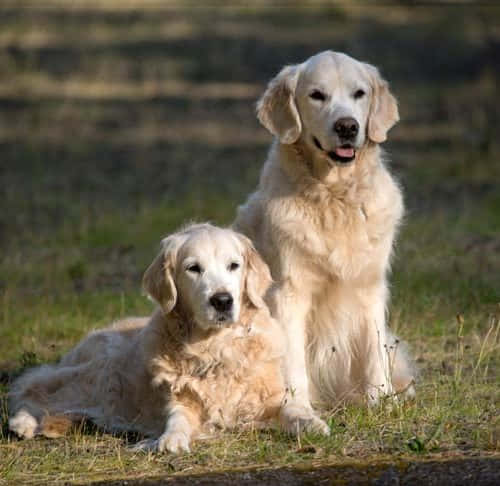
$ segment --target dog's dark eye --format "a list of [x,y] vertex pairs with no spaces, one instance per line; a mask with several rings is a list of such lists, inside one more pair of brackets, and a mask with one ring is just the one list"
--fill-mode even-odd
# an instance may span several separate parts
[[315,90],[310,93],[310,98],[317,100],[323,101],[326,99],[326,95],[320,91],[319,90]]
[[228,269],[231,271],[234,271],[240,267],[239,263],[233,262],[229,265]]
[[355,91],[354,95],[353,95],[355,99],[359,99],[365,96],[365,91],[361,89],[357,89],[359,90]]
[[193,264],[187,267],[187,271],[194,273],[198,273],[198,274],[202,272],[202,270],[199,264]]

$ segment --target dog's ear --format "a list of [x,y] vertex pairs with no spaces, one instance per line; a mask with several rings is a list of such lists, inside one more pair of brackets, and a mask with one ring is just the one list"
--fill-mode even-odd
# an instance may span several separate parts
[[281,143],[288,144],[292,144],[299,138],[302,128],[300,117],[295,101],[295,93],[299,71],[298,65],[284,67],[270,82],[265,92],[257,103],[257,115],[260,122],[274,135],[278,137]]
[[378,69],[368,64],[364,64],[371,76],[373,92],[368,120],[368,136],[374,143],[381,143],[385,141],[387,137],[387,133],[392,126],[399,120],[399,115],[397,101],[390,91],[388,84],[380,75]]
[[164,239],[162,242],[162,249],[146,271],[143,278],[143,286],[148,295],[154,299],[161,307],[166,315],[170,313],[176,305],[177,299],[177,291],[173,277],[175,256],[177,244],[175,244],[176,236],[174,235]]
[[245,263],[244,286],[244,291],[250,302],[254,307],[259,308],[265,307],[264,296],[272,283],[272,279],[269,268],[248,238],[240,234],[238,236],[245,248]]

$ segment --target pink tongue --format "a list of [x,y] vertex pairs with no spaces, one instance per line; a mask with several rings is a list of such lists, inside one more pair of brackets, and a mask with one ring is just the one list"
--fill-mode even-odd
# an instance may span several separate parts
[[343,157],[349,158],[354,156],[354,148],[345,148],[339,147],[335,149],[335,152],[338,156]]

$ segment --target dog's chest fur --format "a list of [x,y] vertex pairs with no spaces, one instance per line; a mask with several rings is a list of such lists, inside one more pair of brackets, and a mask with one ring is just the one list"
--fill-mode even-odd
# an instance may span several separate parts
[[232,427],[238,423],[263,420],[264,404],[283,388],[279,360],[282,351],[275,347],[270,336],[263,332],[258,325],[251,323],[247,325],[238,324],[231,326],[203,339],[192,339],[177,346],[168,346],[152,360],[153,381],[161,381],[168,384],[171,399],[196,403],[201,410],[205,429],[213,427],[221,428]]
[[[275,194],[273,187],[261,187],[265,223],[268,227],[265,233],[271,235],[273,247],[280,248],[286,245],[296,249],[297,253],[311,264],[343,280],[356,279],[365,268],[371,273],[376,270],[370,267],[371,262],[383,262],[383,267],[389,254],[395,230],[402,215],[403,208],[401,194],[397,186],[383,165],[379,163],[358,173],[351,184],[339,184],[329,185],[316,180],[303,173],[300,178],[288,179],[288,187],[283,189],[283,179],[289,175],[276,163],[269,170],[275,172],[269,179],[280,180],[280,192]],[[264,254],[268,256],[269,248],[264,248]]]

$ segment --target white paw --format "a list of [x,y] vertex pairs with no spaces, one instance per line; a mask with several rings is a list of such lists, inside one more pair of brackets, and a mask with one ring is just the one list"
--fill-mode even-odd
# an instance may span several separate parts
[[176,454],[184,452],[190,453],[189,442],[189,435],[185,432],[178,430],[165,432],[158,440],[157,445],[157,451],[162,452],[167,451]]
[[282,409],[280,418],[282,426],[286,432],[296,435],[302,432],[311,432],[327,436],[330,435],[330,428],[324,421],[317,416],[311,408],[296,404],[290,404],[285,405]]
[[9,419],[9,429],[22,438],[28,439],[33,438],[35,434],[38,427],[37,421],[30,413],[23,409],[22,409]]

